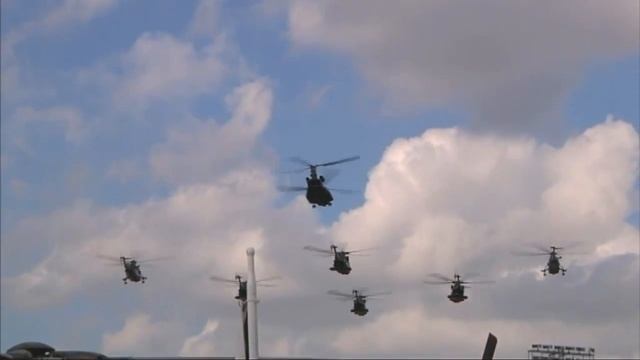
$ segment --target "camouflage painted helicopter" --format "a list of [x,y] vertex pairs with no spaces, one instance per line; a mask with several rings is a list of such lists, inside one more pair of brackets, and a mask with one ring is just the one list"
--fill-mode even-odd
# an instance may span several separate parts
[[359,155],[335,161],[319,164],[312,164],[304,160],[297,157],[290,158],[290,160],[305,166],[305,168],[297,170],[289,171],[294,173],[301,172],[306,170],[310,170],[310,175],[306,179],[307,187],[295,186],[279,186],[279,190],[291,192],[302,191],[306,191],[306,198],[311,205],[315,208],[317,206],[331,206],[334,199],[331,191],[345,193],[353,193],[352,190],[329,188],[325,186],[325,182],[329,180],[317,173],[317,168],[335,165],[356,160],[360,158]]
[[116,257],[105,255],[98,255],[98,257],[107,260],[111,262],[110,265],[121,265],[124,267],[125,275],[122,279],[125,285],[128,281],[145,283],[147,277],[143,276],[140,268],[141,264],[147,264],[154,261],[170,259],[170,257],[164,257],[149,259],[141,260],[137,260],[131,257],[119,256],[121,257]]
[[[238,287],[238,293],[235,297],[235,299],[241,302],[246,302],[247,298],[247,280],[243,276],[239,274],[235,274],[234,279],[229,279],[217,276],[210,276],[209,279],[216,282],[219,282]],[[265,283],[267,282],[279,279],[282,277],[276,276],[266,278],[262,279],[256,281],[257,285],[263,287],[273,287],[276,285]]]
[[350,273],[352,269],[350,263],[349,255],[352,254],[365,255],[361,253],[367,251],[374,249],[373,248],[357,250],[346,251],[343,249],[339,251],[337,245],[330,245],[330,250],[322,249],[317,247],[311,246],[305,246],[304,249],[326,256],[334,256],[333,265],[330,269],[331,271],[335,271],[341,274],[346,275]]
[[[494,281],[476,281],[470,282],[461,280],[461,276],[454,272],[454,280],[448,277],[438,273],[432,273],[427,276],[438,280],[425,280],[424,283],[432,285],[441,284],[451,284],[451,294],[447,296],[451,302],[458,303],[463,301],[468,298],[464,293],[465,286],[462,284],[467,284],[471,283],[478,284],[483,284],[494,283]],[[470,274],[466,276],[469,277],[476,275],[477,274]]]
[[353,307],[350,311],[356,315],[363,316],[367,314],[369,310],[367,309],[366,304],[367,299],[376,299],[380,296],[389,294],[392,292],[388,291],[368,294],[363,293],[367,290],[364,288],[362,289],[353,289],[351,294],[349,294],[335,290],[328,291],[328,294],[336,296],[341,300],[348,301],[353,299]]
[[544,247],[536,245],[532,245],[537,251],[514,252],[515,255],[524,256],[549,256],[547,263],[544,269],[541,270],[541,271],[545,277],[547,273],[554,275],[560,272],[564,276],[567,270],[561,266],[560,261],[563,257],[559,255],[558,250],[564,249],[564,247],[553,246],[549,246],[550,251]]

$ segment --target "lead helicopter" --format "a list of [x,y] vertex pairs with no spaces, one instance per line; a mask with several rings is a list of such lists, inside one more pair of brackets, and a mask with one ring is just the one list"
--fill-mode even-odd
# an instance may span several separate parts
[[541,270],[541,271],[545,277],[548,273],[554,275],[560,273],[564,276],[567,270],[567,269],[561,266],[560,261],[563,258],[559,254],[558,250],[563,250],[564,247],[553,246],[549,246],[550,251],[545,247],[533,244],[535,245],[530,245],[538,251],[526,251],[514,252],[515,255],[522,256],[549,256],[547,263],[544,269]]
[[306,191],[306,198],[313,208],[317,206],[331,206],[334,199],[331,191],[343,193],[353,193],[352,190],[329,188],[325,186],[325,182],[329,180],[317,173],[317,168],[335,165],[356,160],[360,158],[359,155],[335,161],[319,164],[312,164],[304,160],[297,157],[290,158],[291,161],[304,165],[305,168],[293,171],[289,171],[289,173],[296,173],[308,170],[310,171],[310,175],[306,179],[307,187],[297,186],[280,186],[278,187],[280,191],[294,192],[299,191]]
[[[242,303],[247,302],[247,280],[243,276],[239,274],[235,274],[234,279],[228,279],[223,277],[215,276],[211,276],[208,278],[212,281],[219,282],[238,287],[238,293],[235,297],[235,299]],[[261,279],[256,281],[257,286],[266,287],[275,287],[275,284],[268,284],[267,282],[282,278],[279,276],[273,276],[267,278]]]
[[346,275],[350,273],[352,269],[350,265],[350,260],[349,255],[351,254],[366,255],[361,253],[367,251],[374,249],[373,248],[356,250],[346,251],[344,249],[338,250],[338,248],[335,244],[330,245],[330,250],[323,249],[313,246],[305,246],[304,249],[318,253],[327,256],[334,256],[333,265],[330,269],[331,271],[335,271],[341,274]]
[[363,288],[361,289],[353,289],[351,294],[346,293],[335,290],[328,291],[328,294],[336,296],[341,300],[350,301],[348,300],[353,300],[353,307],[350,311],[356,315],[363,316],[367,314],[369,310],[367,309],[366,304],[367,299],[377,299],[378,296],[387,295],[391,293],[390,291],[381,292],[368,294],[363,293],[368,289]]
[[[424,283],[432,285],[443,284],[451,284],[451,294],[447,296],[451,302],[458,303],[463,301],[468,298],[464,293],[465,286],[462,284],[467,284],[471,283],[478,284],[485,284],[494,283],[494,281],[475,281],[471,282],[462,280],[460,275],[454,272],[454,280],[448,277],[438,273],[432,273],[427,276],[438,280],[425,280]],[[466,277],[476,276],[478,274],[470,274]]]
[[150,259],[141,260],[137,260],[132,257],[127,257],[123,256],[117,257],[105,255],[98,255],[98,257],[107,260],[111,262],[110,265],[121,265],[124,267],[125,275],[122,279],[125,285],[128,281],[145,283],[147,277],[143,276],[140,268],[141,264],[147,264],[154,261],[170,259],[170,257],[162,257]]

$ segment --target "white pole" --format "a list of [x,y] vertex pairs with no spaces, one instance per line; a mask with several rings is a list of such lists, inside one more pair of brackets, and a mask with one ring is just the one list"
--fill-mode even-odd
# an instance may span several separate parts
[[258,299],[257,298],[257,290],[255,273],[254,258],[255,250],[251,247],[247,249],[248,270],[247,289],[248,316],[249,358],[252,359],[259,359],[258,344],[257,308]]

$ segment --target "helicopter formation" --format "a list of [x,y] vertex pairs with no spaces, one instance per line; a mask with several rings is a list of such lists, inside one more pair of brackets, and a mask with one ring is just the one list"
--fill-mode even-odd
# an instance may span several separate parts
[[[347,193],[352,191],[326,187],[331,178],[318,174],[318,168],[336,165],[357,160],[360,156],[353,156],[339,160],[317,164],[312,164],[296,156],[289,159],[305,167],[288,173],[297,173],[309,170],[309,175],[306,179],[306,187],[298,186],[279,186],[279,190],[289,192],[306,191],[306,198],[313,208],[331,206],[334,199],[331,191]],[[353,250],[345,250],[332,243],[328,249],[309,245],[302,248],[317,255],[331,257],[333,262],[329,270],[344,275],[350,274],[352,270],[350,255],[365,255],[376,248]],[[464,293],[469,284],[489,284],[495,282],[490,280],[482,280],[470,281],[462,279],[479,275],[475,274],[460,275],[455,271],[453,278],[437,273],[428,274],[429,280],[423,280],[425,284],[434,285],[450,284],[451,292],[447,297],[452,303],[459,303],[469,298]],[[103,255],[98,256],[108,261],[113,265],[121,265],[124,269],[125,277],[121,279],[126,285],[127,281],[145,283],[148,278],[142,274],[141,265],[154,261],[168,259],[167,257],[161,258],[138,260],[132,257],[122,256],[118,257]],[[351,312],[358,316],[365,316],[369,311],[366,306],[368,300],[392,293],[388,291],[383,292],[367,293],[367,289],[354,289],[349,293],[333,290],[328,291],[328,294],[335,296],[339,299],[353,301]],[[553,275],[560,273],[564,276],[567,269],[561,266],[560,261],[563,257],[558,253],[565,247],[551,246],[547,249],[538,245],[532,245],[536,251],[514,252],[514,255],[527,256],[549,256],[545,268],[541,270],[544,276],[548,274]],[[232,279],[216,276],[210,276],[210,280],[239,288],[235,298],[240,304],[246,320],[247,281],[241,274],[236,274]],[[268,287],[276,286],[268,282],[281,278],[277,276],[273,276],[256,281],[257,286]]]

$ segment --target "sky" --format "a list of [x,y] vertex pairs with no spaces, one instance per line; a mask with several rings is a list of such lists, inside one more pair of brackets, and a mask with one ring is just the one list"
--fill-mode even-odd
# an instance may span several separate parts
[[[636,0],[531,2],[523,1],[155,1],[73,0],[29,1],[1,0],[1,262],[0,351],[24,341],[42,341],[59,349],[96,351],[111,355],[164,356],[241,356],[240,314],[233,289],[208,280],[211,275],[229,277],[246,271],[246,248],[255,247],[257,277],[282,276],[274,288],[258,288],[260,351],[262,356],[414,358],[479,358],[488,332],[498,336],[497,358],[523,358],[532,343],[593,347],[600,358],[640,358],[640,270],[639,191],[640,5]],[[354,190],[353,194],[335,194],[334,206],[312,209],[302,194],[280,193],[279,185],[303,186],[305,173],[285,174],[300,167],[288,159],[297,156],[317,164],[357,155],[360,160],[336,166],[331,187]],[[449,287],[424,285],[428,273],[452,274],[457,271],[496,281],[467,289],[468,300],[454,305],[447,298]],[[330,259],[312,256],[303,246],[329,247],[333,242],[349,249],[376,247],[369,257],[352,257],[353,272],[346,276],[329,271]],[[141,269],[148,279],[146,284],[122,284],[123,271],[100,260],[98,254],[173,258]],[[576,254],[562,257],[567,276],[541,276],[546,258],[513,256],[533,246],[574,245]],[[368,304],[370,313],[360,319],[349,312],[350,303],[337,301],[325,292],[361,287],[393,293]]]

